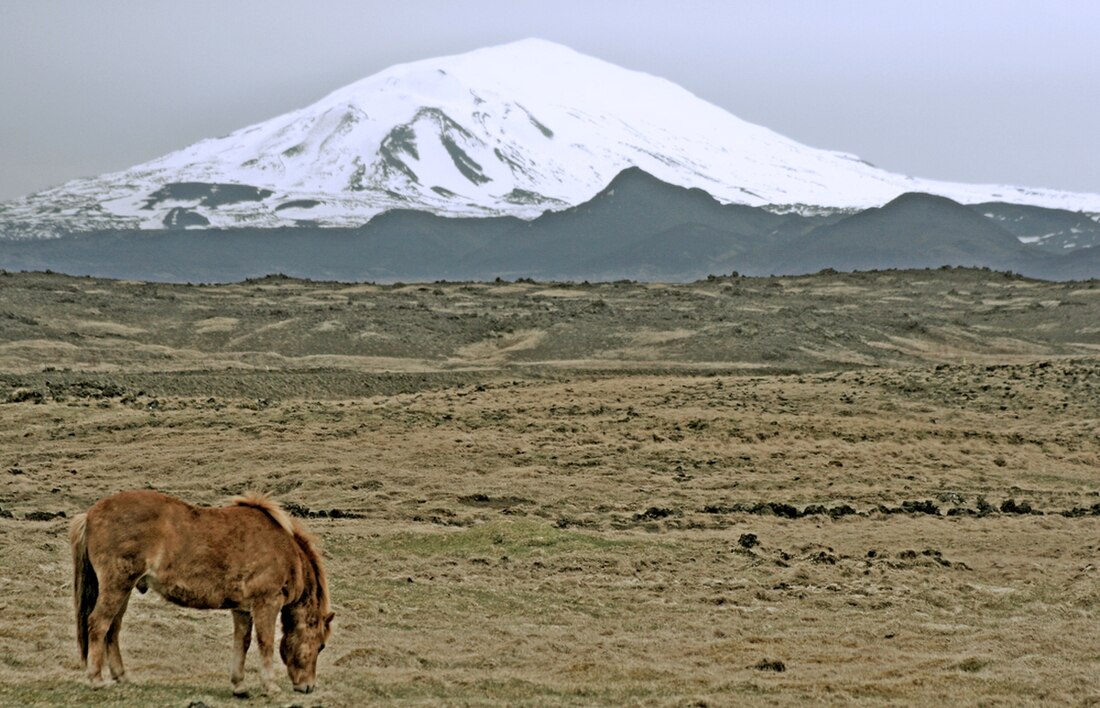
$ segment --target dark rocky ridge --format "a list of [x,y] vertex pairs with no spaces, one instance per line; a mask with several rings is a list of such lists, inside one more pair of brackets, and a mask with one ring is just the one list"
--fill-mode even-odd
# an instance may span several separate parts
[[[756,276],[811,273],[826,268],[842,271],[950,266],[986,267],[1055,281],[1100,278],[1100,225],[1084,214],[1006,204],[961,205],[943,197],[907,193],[884,206],[850,215],[779,215],[761,208],[721,204],[704,191],[669,185],[636,168],[625,170],[589,202],[527,222],[514,218],[447,218],[416,211],[390,211],[357,228],[204,229],[182,209],[164,231],[111,231],[70,235],[54,240],[0,241],[0,268],[8,270],[51,270],[71,274],[159,281],[230,282],[277,272],[304,278],[351,281],[482,280],[526,278],[581,281],[629,279],[680,282],[734,272]],[[255,195],[231,193],[235,200]]]

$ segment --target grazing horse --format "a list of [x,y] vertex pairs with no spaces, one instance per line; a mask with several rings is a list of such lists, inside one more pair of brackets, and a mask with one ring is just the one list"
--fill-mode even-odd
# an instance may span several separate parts
[[[172,603],[196,609],[231,609],[234,623],[234,655],[231,671],[232,692],[243,696],[244,663],[254,625],[262,663],[262,682],[265,693],[278,692],[272,661],[277,616],[281,616],[283,632],[280,652],[295,690],[308,693],[314,689],[317,657],[331,631],[328,588],[321,557],[311,536],[274,501],[256,493],[236,498],[225,508],[202,508],[154,491],[128,491],[100,500],[85,513],[75,517],[69,530],[74,564],[74,595],[78,644],[93,688],[126,679],[118,639],[131,591],[152,588]],[[101,676],[105,654],[112,681]]]

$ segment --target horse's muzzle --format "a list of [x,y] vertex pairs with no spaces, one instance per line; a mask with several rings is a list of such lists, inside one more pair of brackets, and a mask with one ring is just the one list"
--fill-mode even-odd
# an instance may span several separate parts
[[300,684],[298,685],[294,685],[294,691],[308,694],[314,692],[314,684]]

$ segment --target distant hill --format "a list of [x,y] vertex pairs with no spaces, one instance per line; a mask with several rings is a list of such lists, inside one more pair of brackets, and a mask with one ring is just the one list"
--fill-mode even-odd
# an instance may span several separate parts
[[778,270],[784,273],[811,272],[825,268],[844,270],[868,270],[890,268],[927,268],[945,265],[962,266],[984,266],[999,270],[1015,270],[1026,266],[1030,255],[1029,249],[1012,234],[974,211],[946,198],[927,194],[906,193],[880,208],[869,209],[833,224],[818,227],[793,247],[775,254]]
[[60,237],[0,242],[0,268],[8,270],[50,270],[72,274],[161,281],[225,282],[277,273],[311,279],[379,282],[495,279],[688,281],[735,272],[748,275],[799,274],[831,268],[839,271],[974,265],[1054,280],[1100,278],[1100,248],[1085,244],[1073,249],[1053,249],[1027,234],[1061,225],[1066,234],[1086,233],[1090,217],[1070,212],[993,203],[969,208],[941,196],[907,193],[882,206],[847,215],[835,212],[822,215],[780,214],[761,208],[721,203],[702,190],[670,185],[637,168],[629,168],[586,203],[528,221],[512,217],[450,218],[413,210],[391,210],[354,229],[317,227],[108,231]]
[[[667,184],[637,168],[626,169],[590,201],[561,212],[548,213],[498,237],[462,261],[469,272],[510,278],[607,279],[651,272],[663,279],[689,279],[707,274],[722,256],[751,250],[770,233],[791,220],[762,209],[737,205],[722,205],[704,191]],[[666,258],[671,248],[678,251],[671,261]]]
[[1081,212],[999,202],[968,205],[971,209],[994,221],[997,225],[1014,234],[1024,242],[1059,255],[1072,251],[1100,246],[1100,221]]

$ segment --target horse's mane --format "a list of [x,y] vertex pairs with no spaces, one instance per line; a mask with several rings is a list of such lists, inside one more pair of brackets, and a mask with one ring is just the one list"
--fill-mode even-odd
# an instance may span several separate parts
[[248,492],[231,500],[234,505],[256,508],[264,512],[284,530],[293,537],[305,554],[311,565],[317,581],[317,597],[322,618],[329,612],[329,603],[327,583],[322,557],[317,545],[316,538],[310,533],[277,502],[263,493]]
[[241,496],[234,497],[231,502],[235,505],[255,508],[264,512],[290,535],[294,536],[297,525],[293,519],[281,506],[278,502],[261,493],[255,492],[248,492]]
[[318,549],[316,538],[299,524],[295,523],[294,538],[302,549],[313,568],[316,580],[320,616],[323,618],[330,612],[327,581],[321,553]]

